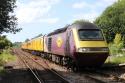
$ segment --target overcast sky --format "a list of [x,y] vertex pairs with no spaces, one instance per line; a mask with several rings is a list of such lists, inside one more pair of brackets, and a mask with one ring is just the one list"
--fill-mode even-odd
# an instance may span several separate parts
[[17,7],[15,10],[16,17],[18,18],[18,27],[21,27],[23,30],[20,32],[16,34],[7,34],[7,36],[12,42],[21,41],[21,42],[25,41],[25,39],[29,38],[29,39],[34,37],[41,33],[43,34],[47,34],[50,32],[51,32],[56,29],[64,27],[65,25],[73,23],[76,20],[83,19],[88,20],[92,22],[99,16],[101,15],[101,14],[105,9],[107,7],[117,1],[118,0],[17,0]]

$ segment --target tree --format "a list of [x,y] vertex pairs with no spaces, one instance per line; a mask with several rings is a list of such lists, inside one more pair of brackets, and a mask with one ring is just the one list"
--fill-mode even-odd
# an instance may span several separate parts
[[115,37],[116,34],[121,34],[123,38],[124,35],[125,37],[125,0],[119,0],[112,5],[106,8],[106,9],[102,14],[101,16],[96,19],[94,23],[100,27],[103,31],[106,38],[108,42],[112,42]]
[[121,34],[116,34],[114,39],[112,43],[111,41],[109,44],[109,47],[111,55],[119,55],[117,54],[122,53],[122,50],[121,50],[124,46],[124,42],[122,38],[121,39]]
[[14,13],[14,8],[16,7],[15,2],[16,4],[16,0],[0,0],[0,34],[4,33],[2,32],[10,33],[8,32],[13,33],[15,33],[20,31],[21,29],[22,28],[17,28],[17,19],[13,13]]
[[14,48],[19,48],[21,46],[22,42],[14,42],[13,45]]
[[26,39],[25,42],[31,41],[30,40],[30,39]]
[[4,36],[0,36],[0,49],[4,49],[12,46],[12,43],[7,39],[5,35]]

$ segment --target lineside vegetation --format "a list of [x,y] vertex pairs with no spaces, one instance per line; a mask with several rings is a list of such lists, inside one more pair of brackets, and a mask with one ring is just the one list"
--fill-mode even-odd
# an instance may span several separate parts
[[111,56],[110,56],[108,61],[107,59],[107,63],[110,59],[110,63],[117,63],[115,64],[121,63],[125,63],[125,49],[124,51],[125,47],[125,10],[124,12],[125,8],[125,0],[119,0],[113,4],[105,9],[105,11],[93,22],[101,28],[105,36],[107,41],[109,44],[109,48]]
[[7,63],[11,61],[17,60],[16,59],[16,57],[11,54],[11,50],[9,49],[4,49],[2,53],[0,55],[0,74],[3,74],[5,72],[3,66]]

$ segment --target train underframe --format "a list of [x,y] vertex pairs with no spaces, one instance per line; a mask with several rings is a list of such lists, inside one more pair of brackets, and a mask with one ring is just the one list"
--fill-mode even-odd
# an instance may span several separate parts
[[83,53],[85,54],[79,53],[75,53],[75,56],[74,57],[64,56],[57,55],[50,53],[48,53],[37,51],[25,50],[28,52],[34,54],[32,55],[37,55],[42,57],[48,60],[53,62],[54,63],[67,67],[69,69],[73,69],[71,70],[76,71],[80,68],[89,67],[99,67],[103,65],[106,59],[109,55],[108,53]]

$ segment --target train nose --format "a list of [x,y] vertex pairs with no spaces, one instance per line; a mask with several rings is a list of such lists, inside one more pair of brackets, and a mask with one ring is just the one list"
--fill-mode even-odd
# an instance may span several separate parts
[[81,53],[76,53],[75,57],[76,61],[76,64],[77,62],[78,66],[83,67],[89,67],[100,66],[104,63],[106,59],[109,55],[108,53],[83,53],[85,54]]

